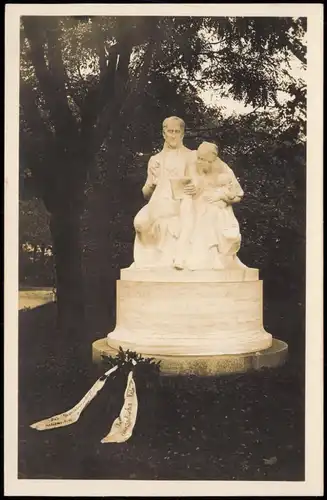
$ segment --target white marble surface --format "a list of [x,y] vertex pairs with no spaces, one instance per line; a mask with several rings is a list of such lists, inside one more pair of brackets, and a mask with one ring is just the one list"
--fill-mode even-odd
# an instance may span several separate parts
[[241,244],[241,231],[232,206],[242,200],[244,193],[232,169],[219,158],[217,145],[203,141],[196,151],[190,151],[183,144],[185,124],[179,117],[170,117],[163,121],[164,146],[162,151],[151,157],[149,161],[145,185],[142,190],[147,203],[136,215],[134,222],[135,231],[134,260],[130,268],[121,270],[121,278],[117,283],[117,318],[115,330],[108,335],[108,345],[114,348],[130,349],[146,355],[192,356],[238,354],[255,352],[269,348],[272,343],[272,336],[264,330],[262,319],[262,283],[259,279],[258,270],[249,268],[241,262],[237,255]]
[[197,271],[183,270],[177,271],[171,268],[165,269],[156,268],[152,269],[145,269],[129,268],[121,269],[120,274],[120,279],[124,281],[143,281],[156,283],[157,282],[177,282],[181,283],[186,282],[200,283],[213,282],[231,282],[254,281],[259,280],[259,269],[245,267],[242,269],[206,270],[195,270]]
[[253,352],[269,348],[272,342],[272,336],[264,331],[262,319],[262,281],[214,281],[200,282],[128,281],[124,279],[117,282],[117,312],[116,329],[108,335],[108,344],[116,348],[120,346],[124,349],[131,349],[149,355],[204,355],[235,354]]
[[232,169],[219,158],[217,145],[206,142],[201,143],[196,151],[192,151],[185,147],[183,143],[185,124],[179,117],[170,117],[163,121],[164,146],[162,150],[149,159],[145,184],[142,190],[146,203],[135,216],[134,223],[135,234],[133,267],[140,269],[151,267],[164,269],[168,267],[177,269],[200,270],[235,268],[245,267],[237,256],[241,243],[240,227],[233,210],[233,205],[241,201],[244,193]]

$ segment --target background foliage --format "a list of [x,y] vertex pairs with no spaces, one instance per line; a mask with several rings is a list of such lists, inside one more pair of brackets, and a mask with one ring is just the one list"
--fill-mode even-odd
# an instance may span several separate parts
[[[117,17],[26,17],[21,19],[20,158],[20,285],[56,286],[58,301],[19,314],[19,478],[50,479],[245,480],[304,481],[305,350],[304,319],[306,178],[306,84],[292,72],[293,64],[306,67],[306,19],[281,18]],[[259,267],[264,284],[264,327],[289,345],[290,360],[283,368],[224,377],[158,377],[159,365],[129,352],[121,352],[107,363],[119,363],[125,376],[137,356],[135,372],[140,405],[136,427],[131,442],[108,449],[99,442],[121,409],[126,379],[117,375],[97,397],[77,426],[69,426],[45,435],[33,432],[29,424],[47,415],[72,407],[99,375],[91,361],[90,342],[106,335],[115,325],[115,284],[120,268],[130,265],[133,257],[133,217],[144,202],[141,192],[149,156],[162,147],[161,121],[173,113],[185,119],[187,126],[185,144],[192,149],[205,139],[218,143],[221,157],[233,168],[246,194],[235,210],[241,225],[243,239],[240,257],[248,266]],[[226,113],[219,99],[227,96],[250,107],[248,114]],[[213,92],[218,104],[210,106],[200,98],[207,91]]]
[[[102,314],[113,315],[115,306],[114,288],[119,269],[132,263],[133,235],[133,217],[144,202],[140,193],[149,156],[162,146],[161,123],[166,116],[175,114],[184,118],[187,125],[185,144],[193,149],[203,140],[212,140],[218,144],[223,159],[233,168],[246,194],[242,203],[235,209],[241,224],[243,240],[240,256],[246,264],[261,270],[267,296],[276,294],[303,299],[305,281],[305,139],[306,87],[304,81],[292,75],[292,64],[296,61],[306,68],[305,19],[281,18],[86,17],[28,17],[22,18],[21,35],[20,146],[21,193],[20,215],[20,283],[55,285],[57,290],[58,325],[62,331],[81,332],[86,303],[95,302]],[[248,114],[228,116],[220,106],[207,106],[200,96],[207,89],[222,97],[228,96],[252,107]]]

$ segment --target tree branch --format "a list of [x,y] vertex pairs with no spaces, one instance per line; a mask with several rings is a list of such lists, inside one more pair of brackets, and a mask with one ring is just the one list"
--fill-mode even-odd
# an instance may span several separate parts
[[19,137],[19,152],[20,170],[22,165],[25,171],[25,167],[29,168],[33,175],[33,182],[38,194],[43,198],[45,194],[45,181],[46,171],[45,169],[46,165],[38,151],[38,147],[33,140],[30,134],[23,128],[21,123]]
[[302,54],[300,49],[295,47],[288,40],[287,47],[291,52],[302,64],[306,66],[307,63],[306,56],[305,54]]
[[[95,133],[94,148],[96,152],[101,146],[111,126],[119,117],[124,99],[126,95],[126,87],[129,75],[129,65],[132,48],[131,40],[127,38],[123,37],[120,41],[117,42],[117,56],[108,67],[108,73],[113,75],[112,76],[108,86],[105,90],[106,96],[106,102],[99,112],[95,126]],[[116,65],[114,68],[113,63],[116,58]]]
[[149,75],[155,53],[155,49],[156,45],[155,38],[152,38],[149,42],[146,49],[144,56],[143,63],[138,77],[136,76],[131,84],[131,90],[125,100],[122,110],[123,114],[127,111],[131,103],[134,96],[139,95],[141,91],[144,92],[147,86],[147,79]]
[[85,81],[85,79],[81,73],[81,67],[79,63],[77,67],[80,78],[84,83]]
[[77,126],[71,111],[68,105],[67,96],[65,89],[65,73],[63,67],[59,42],[54,33],[50,34],[49,45],[49,60],[50,70],[47,66],[44,50],[44,39],[42,36],[42,30],[39,19],[31,16],[25,16],[23,20],[25,34],[29,42],[30,48],[30,57],[35,70],[36,76],[39,82],[41,92],[44,96],[46,104],[51,116],[51,120],[54,124],[57,136],[60,141],[63,150],[69,147],[72,140],[72,136],[77,136]]
[[103,31],[98,17],[92,18],[92,30],[93,34],[96,44],[96,49],[99,60],[100,76],[100,80],[104,77],[106,70],[107,66],[107,62],[105,50],[105,39]]
[[60,95],[62,100],[65,104],[68,120],[72,119],[72,126],[74,127],[76,122],[73,116],[71,108],[69,107],[68,96],[69,94],[78,108],[81,106],[81,101],[78,97],[72,86],[62,59],[62,51],[60,39],[62,34],[62,31],[55,18],[51,18],[51,21],[48,22],[48,26],[46,30],[47,39],[49,70],[57,86],[57,90]]
[[115,76],[118,59],[118,55],[117,45],[111,48],[111,52],[109,56],[108,64],[97,89],[90,88],[84,100],[81,112],[81,142],[88,141],[91,143],[90,154],[95,154],[100,146],[98,146],[99,141],[95,140],[99,132],[96,128],[99,120],[100,115],[104,112],[103,109],[114,101]]
[[21,82],[20,87],[20,104],[23,110],[24,117],[30,129],[39,133],[43,136],[47,145],[53,144],[53,136],[51,132],[41,117],[37,104],[37,99],[35,91],[32,88],[27,82]]

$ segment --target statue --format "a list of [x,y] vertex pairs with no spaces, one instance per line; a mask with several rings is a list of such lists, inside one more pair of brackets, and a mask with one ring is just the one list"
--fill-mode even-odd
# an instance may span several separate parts
[[240,247],[241,236],[238,222],[233,211],[232,205],[240,201],[244,193],[233,172],[218,156],[218,149],[215,144],[203,142],[190,160],[186,168],[186,176],[194,189],[193,194],[185,194],[182,200],[180,210],[180,220],[181,230],[174,262],[174,266],[178,269],[221,269],[245,267],[236,255]]
[[245,267],[236,255],[240,247],[241,237],[238,222],[233,211],[232,204],[241,201],[243,192],[232,170],[218,156],[218,150],[215,144],[203,142],[196,151],[191,151],[183,145],[185,122],[177,117],[170,117],[163,121],[163,134],[165,141],[163,150],[149,159],[147,179],[142,190],[144,197],[149,200],[136,216],[134,222],[136,234],[134,248],[134,262],[131,267],[140,269],[155,268],[169,268],[194,270],[205,269],[209,270]]
[[217,145],[205,141],[193,152],[183,145],[185,123],[179,117],[170,117],[163,121],[164,146],[161,152],[150,158],[143,193],[148,202],[138,213],[134,220],[135,232],[134,261],[129,268],[121,269],[120,278],[117,282],[117,312],[115,329],[109,333],[101,352],[114,352],[120,347],[165,360],[168,372],[181,373],[214,373],[220,363],[224,363],[225,356],[231,355],[226,366],[229,371],[231,363],[237,370],[244,370],[250,353],[256,356],[272,347],[272,336],[263,327],[262,300],[263,289],[258,269],[247,267],[237,257],[241,242],[240,228],[232,206],[242,200],[243,191],[231,168],[219,158]]
[[[184,176],[187,163],[191,151],[183,145],[185,125],[184,121],[178,117],[172,116],[164,120],[163,127],[164,146],[161,152],[151,157],[148,164],[148,169],[146,182],[142,190],[144,196],[149,202],[139,211],[134,220],[134,226],[136,233],[134,248],[134,262],[131,266],[137,268],[172,267],[175,247],[180,231],[179,217],[181,201],[173,198],[170,181]],[[194,192],[188,187],[185,192]]]

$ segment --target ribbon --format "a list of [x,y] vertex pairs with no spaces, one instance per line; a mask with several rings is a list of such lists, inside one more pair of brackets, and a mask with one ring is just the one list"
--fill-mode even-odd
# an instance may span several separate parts
[[[138,402],[135,383],[133,377],[133,372],[130,370],[128,377],[124,397],[124,402],[120,413],[113,423],[109,432],[101,441],[101,443],[121,443],[127,441],[132,435],[136,420],[138,408]],[[137,363],[133,360],[132,360],[133,364]]]
[[46,419],[42,420],[31,425],[30,427],[39,431],[50,430],[55,428],[67,426],[77,422],[80,416],[83,411],[90,403],[94,399],[98,392],[102,389],[110,375],[117,370],[118,366],[115,366],[109,370],[102,376],[98,379],[88,392],[85,395],[74,407],[69,410],[65,412]]

